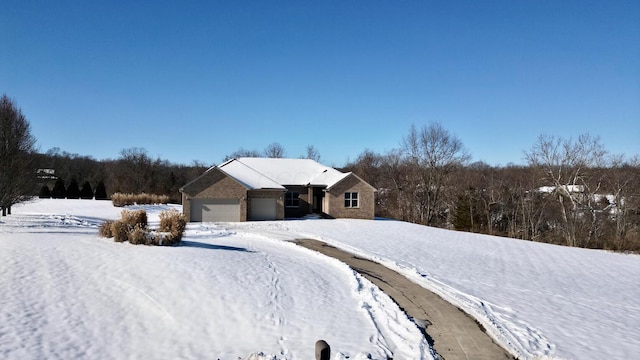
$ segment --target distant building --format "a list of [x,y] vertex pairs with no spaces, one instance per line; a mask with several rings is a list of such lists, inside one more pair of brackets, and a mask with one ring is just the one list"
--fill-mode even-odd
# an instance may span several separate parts
[[51,180],[56,180],[57,178],[55,175],[55,170],[53,169],[37,169],[37,170],[36,174],[38,179],[46,181]]

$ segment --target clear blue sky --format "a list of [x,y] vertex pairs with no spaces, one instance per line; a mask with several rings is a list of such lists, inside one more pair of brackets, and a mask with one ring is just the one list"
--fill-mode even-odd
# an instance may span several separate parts
[[366,149],[382,153],[397,147],[412,123],[421,126],[436,121],[461,139],[475,160],[492,164],[523,163],[523,150],[530,149],[540,133],[574,138],[583,133],[599,136],[610,153],[640,154],[640,1],[242,1],[46,1],[2,0],[0,7],[0,92],[14,98],[31,124],[41,153],[53,147],[99,159],[117,158],[122,148],[144,147],[150,155],[186,165],[196,159],[212,165],[239,148],[262,150],[273,141],[282,144],[290,157],[300,157],[308,144],[317,148],[326,164],[340,166]]

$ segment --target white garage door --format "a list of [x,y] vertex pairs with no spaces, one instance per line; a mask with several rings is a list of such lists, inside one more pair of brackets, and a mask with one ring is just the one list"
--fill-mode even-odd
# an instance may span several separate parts
[[239,199],[191,199],[191,221],[198,222],[235,222],[240,221],[240,203]]
[[276,198],[251,198],[251,205],[250,220],[277,220],[277,203]]

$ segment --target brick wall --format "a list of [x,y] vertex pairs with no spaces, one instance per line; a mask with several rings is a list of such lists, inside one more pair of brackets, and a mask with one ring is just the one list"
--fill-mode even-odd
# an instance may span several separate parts
[[[331,216],[337,218],[373,219],[375,212],[375,192],[373,188],[352,174],[334,186],[325,196],[325,212]],[[358,192],[358,208],[347,208],[344,204],[344,192]]]
[[247,213],[247,189],[239,183],[219,170],[214,168],[183,188],[182,200],[183,206],[183,212],[189,222],[191,218],[190,208],[191,206],[191,199],[198,198],[225,198],[240,199],[240,221],[246,221]]

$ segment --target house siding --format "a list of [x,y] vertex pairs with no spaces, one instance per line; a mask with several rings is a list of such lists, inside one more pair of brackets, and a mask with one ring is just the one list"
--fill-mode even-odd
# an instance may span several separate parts
[[187,220],[191,222],[191,199],[240,199],[240,221],[247,221],[247,189],[239,183],[218,169],[213,169],[197,179],[184,188],[182,196],[183,204],[183,212]]
[[[375,191],[372,187],[353,175],[351,175],[343,180],[328,191],[325,197],[325,212],[329,215],[335,218],[373,219],[375,212]],[[359,207],[355,208],[348,208],[344,206],[344,192],[358,192],[358,203]]]

